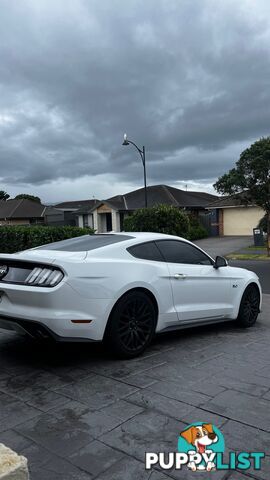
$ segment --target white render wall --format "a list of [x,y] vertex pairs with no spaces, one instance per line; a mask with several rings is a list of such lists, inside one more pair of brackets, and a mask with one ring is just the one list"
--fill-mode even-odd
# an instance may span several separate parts
[[[88,225],[90,228],[94,228],[93,223],[93,214],[88,214]],[[82,228],[84,227],[83,220],[83,215],[78,215],[78,226]]]
[[97,234],[98,232],[98,215],[97,210],[94,210],[93,215],[93,227],[96,232]]
[[91,228],[93,228],[93,214],[88,214],[88,226]]
[[[93,227],[97,234],[98,233],[104,233],[107,231],[106,228],[106,217],[107,216],[102,213],[98,213],[98,211],[94,210],[92,216],[93,214]],[[120,216],[118,211],[116,210],[111,209],[112,221],[112,230],[116,232],[120,232]],[[81,226],[80,223],[79,226]],[[90,227],[90,222],[89,225]]]
[[115,211],[117,210],[112,210],[112,230],[115,232],[120,232],[120,217],[119,212]]
[[97,233],[106,233],[106,215],[102,214],[98,214],[98,229]]
[[83,216],[82,215],[78,215],[78,226],[82,228],[83,226]]

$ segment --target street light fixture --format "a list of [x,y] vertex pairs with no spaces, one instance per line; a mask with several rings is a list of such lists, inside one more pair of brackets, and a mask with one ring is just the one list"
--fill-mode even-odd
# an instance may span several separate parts
[[145,149],[144,145],[141,150],[133,141],[132,141],[128,139],[127,134],[124,134],[124,140],[122,144],[124,146],[131,144],[136,148],[140,155],[142,161],[144,172],[144,188],[145,204],[145,208],[147,208],[147,193],[146,174],[145,153]]

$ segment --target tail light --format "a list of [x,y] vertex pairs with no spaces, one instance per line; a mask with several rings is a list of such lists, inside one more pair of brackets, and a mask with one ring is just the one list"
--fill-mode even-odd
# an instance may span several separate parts
[[56,269],[53,269],[36,267],[33,270],[28,276],[25,281],[25,284],[40,286],[52,287],[57,285],[63,278],[63,274],[60,270]]
[[46,287],[53,287],[59,284],[64,277],[64,274],[60,268],[52,266],[37,264],[30,262],[17,261],[7,260],[2,264],[0,259],[0,284],[5,283],[23,285]]

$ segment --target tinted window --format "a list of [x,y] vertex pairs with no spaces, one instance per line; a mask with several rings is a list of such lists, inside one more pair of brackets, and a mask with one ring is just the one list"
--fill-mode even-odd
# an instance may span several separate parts
[[158,241],[157,245],[167,262],[174,263],[194,264],[209,265],[213,265],[209,257],[195,247],[187,243],[183,242],[170,240],[166,241]]
[[94,234],[96,235],[86,235],[65,240],[44,245],[37,248],[46,250],[69,251],[73,252],[80,251],[87,251],[103,247],[112,244],[120,242],[134,238],[134,237],[127,235],[101,234],[103,235]]
[[133,255],[134,257],[147,260],[160,261],[164,261],[161,254],[159,250],[154,242],[147,242],[142,244],[141,244],[130,247],[127,249],[129,253]]

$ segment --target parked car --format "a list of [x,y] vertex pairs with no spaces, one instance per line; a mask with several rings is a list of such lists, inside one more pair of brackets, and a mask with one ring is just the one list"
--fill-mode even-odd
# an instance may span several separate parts
[[87,235],[50,244],[10,255],[0,255],[0,328],[9,329],[45,339],[51,337],[60,341],[104,341],[119,356],[131,358],[141,354],[153,339],[155,333],[230,320],[234,320],[243,327],[250,327],[255,323],[261,307],[261,289],[258,277],[252,271],[228,266],[225,258],[219,256],[214,260],[208,254],[192,243],[182,238],[154,233],[119,233],[111,234]]

